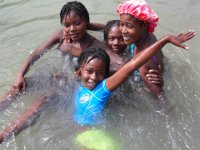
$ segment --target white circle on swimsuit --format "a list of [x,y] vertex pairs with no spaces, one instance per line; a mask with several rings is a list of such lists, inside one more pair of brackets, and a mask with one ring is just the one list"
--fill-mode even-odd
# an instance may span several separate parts
[[84,95],[80,97],[80,103],[84,103],[88,101],[89,99],[89,94],[84,94]]

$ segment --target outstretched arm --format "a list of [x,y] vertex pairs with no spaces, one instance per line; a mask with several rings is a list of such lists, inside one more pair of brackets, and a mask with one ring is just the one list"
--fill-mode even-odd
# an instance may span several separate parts
[[105,25],[106,24],[96,23],[91,23],[89,24],[87,29],[89,30],[98,31],[102,31],[104,29]]
[[31,107],[30,107],[19,117],[3,130],[0,134],[0,145],[4,140],[5,139],[9,138],[12,134],[16,134],[15,135],[21,131],[22,130],[29,126],[39,113],[40,111],[47,102],[49,97],[43,96],[32,103]]
[[11,93],[9,91],[5,96],[1,97],[0,98],[0,111],[2,111],[4,109],[17,98],[17,96],[13,96],[9,94]]
[[132,72],[144,64],[158,51],[166,44],[169,43],[171,43],[176,46],[184,49],[188,49],[189,48],[182,44],[182,43],[188,40],[189,40],[195,36],[195,32],[194,31],[190,31],[188,32],[179,34],[178,36],[168,35],[159,40],[144,50],[140,52],[132,59],[126,64],[118,71],[110,77],[107,79],[106,84],[108,89],[112,91],[119,87],[128,77]]
[[14,83],[10,92],[12,96],[13,95],[17,95],[20,91],[25,89],[26,83],[24,76],[28,70],[32,63],[33,64],[39,57],[44,54],[46,50],[58,42],[59,42],[60,38],[61,34],[62,36],[62,31],[60,30],[58,31],[57,31],[45,42],[30,54],[20,69],[18,73]]

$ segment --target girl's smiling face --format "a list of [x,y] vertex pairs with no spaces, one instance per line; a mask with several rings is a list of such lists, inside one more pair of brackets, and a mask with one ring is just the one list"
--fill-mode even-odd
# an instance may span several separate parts
[[86,21],[82,19],[78,14],[77,16],[77,13],[73,11],[71,11],[68,15],[63,18],[62,23],[64,26],[64,31],[67,37],[71,39],[73,41],[77,41],[81,39],[85,34],[86,33],[87,25]]
[[105,78],[106,72],[106,66],[104,65],[107,65],[103,62],[104,61],[98,58],[91,59],[91,57],[90,57],[81,65],[80,70],[82,86],[86,87],[90,90],[92,90]]
[[120,28],[124,41],[125,44],[128,45],[133,44],[131,43],[136,43],[142,35],[144,31],[145,30],[146,30],[142,24],[142,22],[132,16],[128,14],[124,14],[120,16]]
[[115,53],[119,54],[123,53],[126,48],[126,46],[124,42],[123,37],[118,25],[115,25],[111,27],[108,33],[108,34],[107,38],[106,43],[110,49],[114,51]]

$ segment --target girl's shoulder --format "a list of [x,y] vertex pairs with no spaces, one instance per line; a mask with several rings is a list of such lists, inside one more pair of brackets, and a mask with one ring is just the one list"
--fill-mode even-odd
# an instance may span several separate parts
[[148,37],[149,44],[153,44],[154,43],[158,40],[156,36],[154,35],[156,34],[150,33],[149,35],[149,39]]
[[101,48],[105,50],[109,49],[108,48],[105,43],[99,40],[91,35],[90,36],[90,45],[89,43],[88,47],[97,47]]

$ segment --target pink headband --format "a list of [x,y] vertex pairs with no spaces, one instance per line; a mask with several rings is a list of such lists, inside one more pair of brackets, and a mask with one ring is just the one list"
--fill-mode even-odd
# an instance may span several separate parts
[[148,32],[154,32],[154,30],[157,25],[159,19],[158,17],[150,7],[144,0],[131,0],[123,2],[118,6],[117,11],[120,15],[127,14],[129,14],[140,20],[140,21],[147,22],[149,23],[148,30]]

